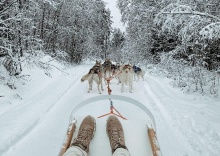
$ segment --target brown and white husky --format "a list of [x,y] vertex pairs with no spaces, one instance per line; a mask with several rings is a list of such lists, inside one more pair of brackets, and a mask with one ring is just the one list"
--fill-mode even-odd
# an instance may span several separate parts
[[125,64],[120,67],[120,71],[121,73],[119,74],[119,78],[121,82],[121,92],[124,92],[124,86],[125,84],[127,85],[128,83],[129,88],[129,92],[133,93],[132,92],[133,86],[133,70],[131,65],[129,64]]
[[99,94],[101,94],[100,85],[101,85],[102,92],[104,89],[103,90],[102,77],[102,69],[101,62],[96,61],[96,63],[90,70],[88,74],[84,75],[81,79],[82,83],[83,82],[86,80],[88,81],[89,85],[88,94],[90,91],[91,90],[92,90],[93,81],[95,81],[97,83],[97,87],[99,92]]

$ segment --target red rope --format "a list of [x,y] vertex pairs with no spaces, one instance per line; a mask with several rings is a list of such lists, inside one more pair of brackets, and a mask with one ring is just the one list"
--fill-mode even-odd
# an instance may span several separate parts
[[[110,113],[105,114],[98,117],[99,118],[112,114],[113,114],[123,119],[128,120],[126,118],[121,115],[117,109],[113,106],[112,102],[111,101],[110,112]],[[106,81],[108,86],[107,85],[108,93],[110,96],[112,91],[112,89],[111,91],[110,84],[109,86],[111,80],[116,76],[120,74],[122,72],[119,72],[119,73],[109,77],[110,78],[106,78],[102,76]],[[114,113],[114,109],[116,112],[117,113]]]
[[105,77],[101,75],[107,83],[108,94],[111,95],[112,89],[111,91],[110,85],[109,85],[111,80],[114,78],[116,78],[114,77],[118,75],[122,73],[121,72],[120,72],[116,74],[114,74],[108,78],[105,78]]

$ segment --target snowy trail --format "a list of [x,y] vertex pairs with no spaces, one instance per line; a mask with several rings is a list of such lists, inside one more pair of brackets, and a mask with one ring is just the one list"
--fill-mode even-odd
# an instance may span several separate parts
[[[58,154],[65,135],[69,120],[70,115],[74,107],[80,102],[91,97],[99,96],[95,82],[91,92],[87,94],[88,86],[88,82],[80,83],[80,78],[86,73],[92,65],[80,65],[69,70],[69,76],[60,76],[55,79],[34,96],[0,115],[0,120],[1,126],[0,133],[3,138],[0,142],[0,155],[9,156],[15,156],[19,155],[26,156],[32,155],[37,156],[53,156]],[[220,146],[220,134],[216,123],[220,120],[212,120],[212,114],[217,112],[209,111],[209,118],[205,122],[214,128],[209,131],[198,118],[205,113],[202,109],[208,106],[204,98],[202,104],[198,97],[181,93],[178,89],[170,87],[167,81],[145,74],[145,81],[134,82],[133,87],[133,93],[129,93],[126,85],[125,90],[122,94],[120,90],[120,85],[117,85],[117,81],[113,80],[110,86],[112,90],[112,94],[126,96],[134,99],[144,104],[152,113],[156,121],[156,131],[163,156],[218,156],[218,149]],[[128,108],[118,107],[122,114],[129,118],[141,117],[138,111],[129,106]],[[131,129],[128,123],[123,122],[126,129],[128,144],[131,150],[138,147],[129,135]],[[108,143],[105,130],[97,132],[96,139],[102,139],[106,140],[104,144]],[[93,109],[91,108],[85,108],[86,114],[94,114],[95,110],[102,109],[101,106]],[[109,146],[98,144],[103,148],[103,152],[109,150]],[[102,95],[107,95],[107,87],[103,82],[105,90],[102,93]],[[105,128],[104,118],[100,125],[101,129]],[[214,110],[219,108],[217,102],[213,104]],[[91,145],[92,150],[97,145],[95,141]],[[106,107],[101,113],[107,113]],[[144,137],[138,134],[137,138]],[[3,122],[7,119],[10,122]],[[191,119],[192,116],[196,118]],[[133,136],[133,132],[130,135]],[[214,137],[214,143],[212,138]]]
[[[63,139],[69,120],[69,116],[72,110],[75,106],[77,104],[81,101],[90,97],[97,96],[99,95],[95,86],[89,95],[87,92],[88,85],[86,81],[86,83],[81,83],[79,77],[83,75],[80,71],[77,81],[73,80],[73,84],[70,88],[54,105],[41,119],[41,121],[36,124],[29,133],[17,140],[17,142],[8,150],[3,154],[6,156],[13,156],[15,152],[19,155],[33,155],[33,152],[35,156],[44,155],[57,155],[60,149]],[[120,91],[120,85],[116,85],[116,80],[111,85],[115,94],[120,94],[129,96],[132,94],[128,92],[122,93]],[[144,132],[145,136],[147,134],[145,129],[147,125],[143,124],[142,125],[140,125],[144,128],[138,129],[137,128],[141,126],[135,126],[133,129],[135,130],[135,127],[138,132]],[[149,142],[146,146],[147,140],[143,139],[142,145],[146,147],[145,150],[149,151],[150,149]],[[130,149],[135,148],[132,142],[134,139],[127,137],[127,141],[132,140],[128,144],[130,147]],[[105,130],[98,133],[95,137],[105,136]],[[109,148],[108,141],[105,141],[107,145],[101,148],[111,151],[107,149]],[[100,125],[101,127],[105,127],[105,120],[104,118]],[[105,91],[102,93],[107,96],[106,91],[107,93],[106,85],[104,85]],[[125,128],[129,126],[129,124],[124,124]],[[89,68],[85,70],[82,73],[86,73]],[[137,137],[136,139],[144,137],[143,136]],[[143,101],[140,98],[139,101]],[[108,112],[108,109],[104,110]],[[107,136],[105,139],[108,140]],[[50,89],[48,87],[48,92]],[[129,133],[126,135],[129,136]],[[136,87],[136,91],[138,91]],[[109,107],[107,104],[107,108]],[[94,151],[94,153],[98,151]],[[54,150],[47,150],[52,149]],[[93,146],[95,145],[90,145]]]

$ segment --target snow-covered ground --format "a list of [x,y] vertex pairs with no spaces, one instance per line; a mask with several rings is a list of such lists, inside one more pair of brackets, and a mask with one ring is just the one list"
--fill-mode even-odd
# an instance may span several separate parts
[[[87,94],[88,83],[79,81],[81,77],[86,74],[93,64],[84,64],[71,67],[65,67],[55,62],[53,64],[65,72],[62,72],[54,68],[49,76],[37,68],[25,69],[22,74],[30,74],[30,81],[21,80],[16,82],[17,90],[12,90],[2,84],[0,87],[0,104],[0,155],[7,156],[51,156],[58,155],[60,149],[68,126],[71,113],[75,106],[82,101],[99,95],[95,83],[92,92]],[[220,150],[220,105],[219,98],[215,98],[193,93],[188,94],[181,92],[178,88],[174,88],[169,85],[170,80],[166,78],[160,78],[149,75],[147,70],[144,80],[135,81],[133,85],[133,93],[129,93],[126,85],[125,92],[120,93],[120,85],[117,85],[117,81],[113,80],[110,86],[114,95],[123,95],[134,99],[144,104],[150,110],[154,117],[156,122],[156,130],[158,139],[163,156],[219,156]],[[131,105],[114,101],[115,106],[129,121],[121,121],[125,130],[125,135],[126,143],[132,155],[146,155],[136,153],[147,152],[148,149],[143,149],[147,143],[143,144],[143,137],[146,133],[142,132],[145,126],[142,121],[145,119],[141,114],[141,110]],[[106,118],[96,119],[99,127],[91,144],[91,156],[97,156],[98,150],[100,155],[110,156],[111,154],[107,136],[105,133],[105,124]],[[92,114],[96,117],[109,112],[109,101],[97,101],[91,105],[92,107],[82,108],[82,114],[78,111],[78,115]],[[107,87],[105,84],[102,95],[107,95]],[[80,120],[76,123],[80,124]],[[131,125],[134,125],[133,129]],[[140,126],[140,129],[136,128]]]

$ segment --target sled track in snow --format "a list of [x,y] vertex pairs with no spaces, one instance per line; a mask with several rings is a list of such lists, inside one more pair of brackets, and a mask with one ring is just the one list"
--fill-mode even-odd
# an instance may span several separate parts
[[[188,145],[188,149],[192,150],[189,152],[191,153],[195,153],[192,155],[201,155],[202,152],[205,155],[218,155],[217,149],[219,148],[219,143],[217,140],[216,142],[212,140],[210,141],[211,136],[212,138],[212,134],[208,134],[208,133],[204,136],[201,132],[197,131],[198,129],[199,124],[196,123],[191,125],[187,127],[183,127],[185,126],[181,124],[177,126],[174,126],[170,123],[172,122],[166,122],[169,123],[170,127],[176,131],[173,132],[177,132],[175,134],[176,138],[180,136],[176,134],[181,133],[181,135],[182,136],[193,136],[193,140],[191,137],[182,137],[181,136],[181,140],[184,140],[185,144]],[[180,97],[179,94],[175,94],[175,92],[169,92],[172,90],[170,90],[166,93],[165,86],[162,82],[157,80],[149,77],[151,80],[158,84],[159,87],[160,85],[163,92],[165,92],[170,101],[172,101],[172,103],[185,104],[193,103],[192,102],[192,100],[185,101],[189,98],[184,99],[181,95]],[[161,112],[167,115],[165,108],[163,107],[163,103],[158,99],[160,98],[156,98],[156,105],[160,108]],[[193,110],[191,110],[191,115],[196,115],[200,109],[201,111],[205,106],[202,107],[194,106],[196,108]],[[206,146],[204,150],[201,152],[200,146],[200,145],[204,145],[204,138],[206,138],[205,141],[208,146]],[[177,113],[179,112],[175,112],[174,116],[175,115],[181,119],[179,114]],[[178,129],[180,129],[181,128],[186,129],[185,133],[182,133],[183,131]],[[172,119],[172,118],[169,114],[169,121],[173,120]],[[186,121],[185,120],[191,118],[189,117],[187,118],[183,118],[186,123]],[[191,120],[189,121],[194,122],[196,122],[197,121]]]
[[[162,115],[159,115],[163,117],[163,121],[164,119],[168,125],[169,129],[171,130],[175,137],[176,138],[181,138],[179,139],[185,142],[183,145],[186,147],[184,148],[190,150],[192,153],[192,147],[188,145],[190,145],[190,143],[186,140],[187,139],[182,136],[184,135],[179,135],[177,134],[182,132],[176,127],[172,125],[173,121],[173,119],[172,118],[165,108],[163,103],[157,96],[154,92],[153,90],[147,82],[146,80],[144,83],[145,90],[146,88],[147,93],[152,100],[154,102],[152,103],[153,107],[156,107],[158,113]],[[163,89],[163,87],[160,83],[160,82],[156,80],[149,77],[149,78],[160,86],[162,86],[159,88]]]

